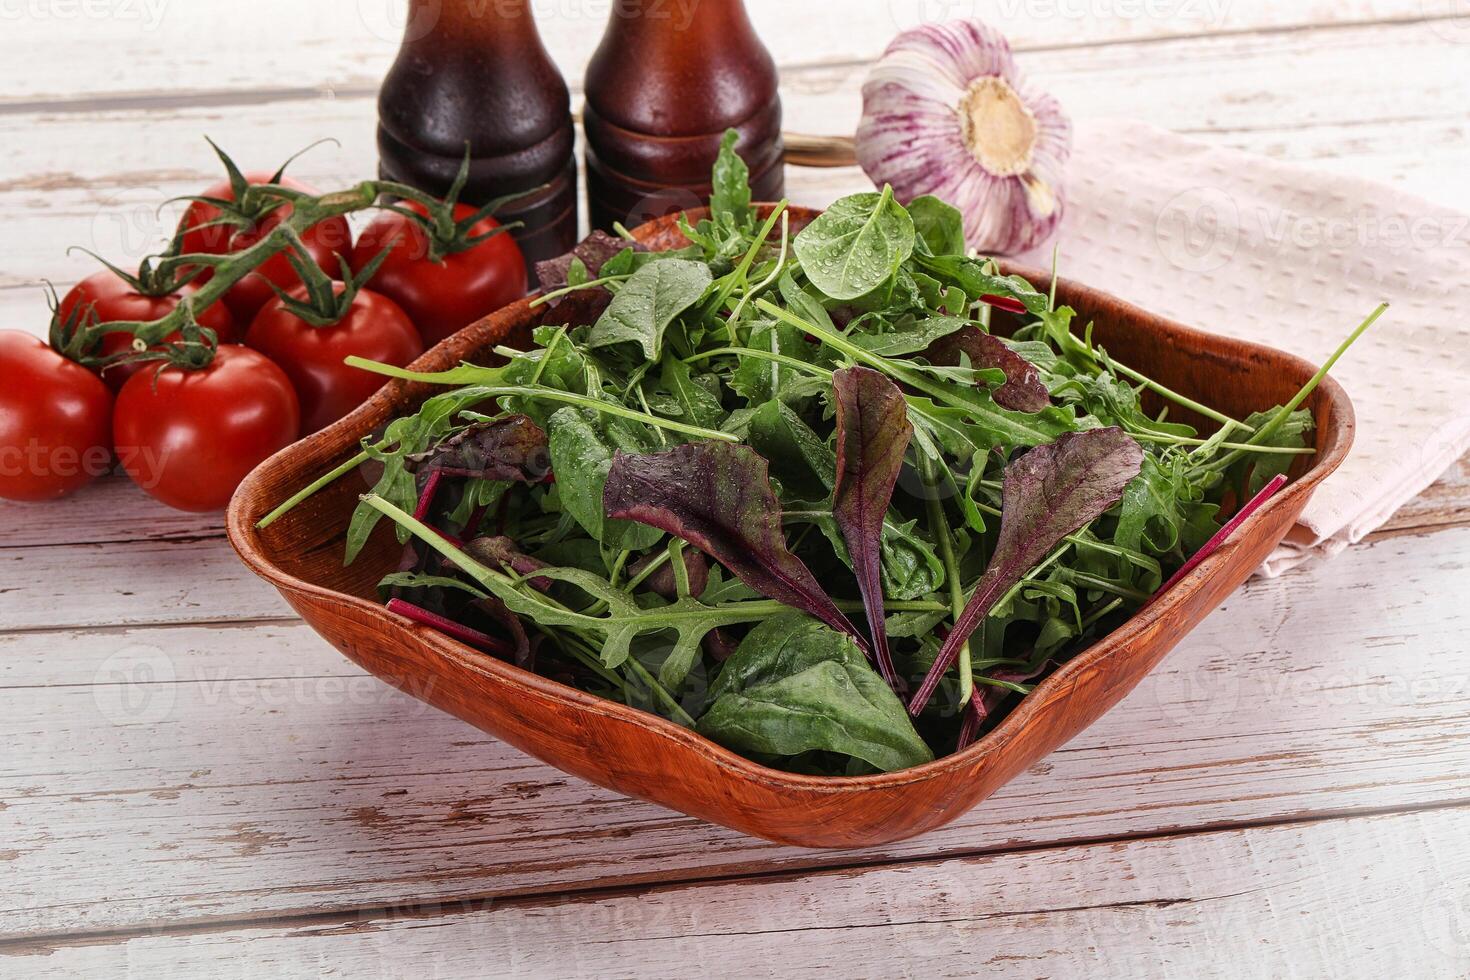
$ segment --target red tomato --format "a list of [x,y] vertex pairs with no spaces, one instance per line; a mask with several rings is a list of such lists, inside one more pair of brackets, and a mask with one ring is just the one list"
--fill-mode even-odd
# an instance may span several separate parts
[[[240,251],[258,242],[292,213],[290,204],[276,207],[250,228],[238,228],[228,225],[204,225],[220,216],[219,208],[196,201],[189,206],[180,223],[189,230],[184,237],[182,248],[185,253],[228,254]],[[223,298],[240,325],[248,324],[255,313],[274,295],[271,284],[287,290],[301,283],[286,255],[282,251],[230,288]],[[335,277],[341,272],[335,254],[348,255],[352,247],[351,233],[345,217],[328,218],[306,230],[302,238],[312,259],[330,275]],[[231,200],[235,197],[227,180],[223,181],[208,188],[201,196]],[[315,190],[289,178],[281,178],[280,186],[313,194]],[[271,174],[255,173],[245,176],[252,185],[269,183]],[[208,280],[208,272],[196,282]]]
[[152,370],[136,373],[118,394],[113,421],[113,437],[122,466],[140,487],[163,503],[181,510],[211,511],[223,508],[240,482],[257,464],[296,439],[300,424],[299,402],[288,378],[280,368],[258,352],[239,345],[220,345],[210,366],[193,372],[169,366],[157,374]]
[[[401,238],[368,285],[396,301],[415,323],[426,347],[431,347],[461,329],[525,295],[528,289],[526,263],[510,233],[499,234],[465,251],[451,254],[436,262],[429,260],[429,236],[418,223],[395,212],[382,211],[362,232],[349,261],[354,272],[360,271],[395,238]],[[472,227],[470,235],[482,234],[500,226],[494,218],[486,218]],[[456,221],[472,215],[476,209],[467,204],[456,204],[453,211]],[[403,206],[424,215],[426,208],[415,202],[404,202]]]
[[32,501],[55,499],[72,492],[108,470],[111,460],[112,395],[94,373],[61,355],[34,336],[14,330],[0,331],[0,440],[0,497],[11,500]]
[[[349,354],[404,367],[420,355],[424,348],[412,321],[391,299],[368,290],[359,290],[346,313],[335,325],[316,328],[289,311],[278,297],[273,297],[257,314],[247,334],[246,344],[266,355],[283,369],[296,389],[301,405],[303,435],[319,430],[349,413],[379,389],[387,378],[342,363]],[[304,286],[292,291],[293,298],[306,299],[307,292]],[[335,288],[340,296],[343,285]]]
[[[58,313],[65,322],[79,306],[84,310],[90,306],[95,313],[78,315],[78,325],[96,322],[156,320],[170,313],[184,296],[198,288],[192,283],[173,294],[155,297],[140,293],[110,270],[104,269],[77,283],[61,300]],[[217,302],[195,315],[198,323],[215,331],[220,343],[233,343],[237,341],[235,320],[225,303]],[[113,332],[102,335],[98,355],[109,356],[132,349],[133,336],[125,332]],[[137,364],[119,364],[106,369],[101,376],[114,391],[118,391],[130,376],[143,365]],[[177,340],[179,335],[175,334],[166,339]]]

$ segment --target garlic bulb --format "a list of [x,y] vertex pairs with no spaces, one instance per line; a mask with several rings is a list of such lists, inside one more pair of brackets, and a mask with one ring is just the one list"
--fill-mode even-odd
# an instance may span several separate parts
[[995,29],[972,20],[922,26],[897,36],[874,67],[863,87],[864,110],[856,141],[857,158],[875,185],[891,184],[901,203],[929,193],[951,203],[963,213],[968,245],[986,254],[1015,254],[1043,242],[1056,228],[1065,206],[1061,178],[1071,147],[1071,123],[1056,99],[1026,86],[1005,38]]

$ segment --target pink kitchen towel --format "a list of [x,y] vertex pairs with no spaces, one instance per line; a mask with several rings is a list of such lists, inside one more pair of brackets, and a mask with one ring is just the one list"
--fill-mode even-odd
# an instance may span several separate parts
[[[1290,537],[1261,569],[1271,577],[1313,557],[1332,555],[1377,528],[1470,449],[1470,217],[1375,183],[1319,173],[1277,161],[1195,142],[1140,123],[1096,120],[1079,126],[1070,168],[1068,211],[1055,241],[1061,275],[1100,287],[1145,308],[1199,328],[1274,346],[1320,364],[1382,300],[1392,307],[1336,366],[1333,375],[1351,396],[1359,419],[1355,446],[1340,471],[1319,488]],[[1018,259],[1041,268],[1051,266],[1051,244]]]

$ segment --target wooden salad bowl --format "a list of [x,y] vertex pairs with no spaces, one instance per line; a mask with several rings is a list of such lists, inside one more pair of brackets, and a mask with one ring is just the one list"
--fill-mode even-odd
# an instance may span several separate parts
[[[383,680],[558,768],[602,786],[773,841],[812,847],[853,847],[891,843],[947,824],[1089,726],[1123,698],[1178,642],[1252,573],[1291,529],[1316,486],[1339,466],[1353,441],[1354,412],[1342,388],[1328,378],[1307,402],[1316,419],[1316,455],[1302,457],[1287,487],[1262,508],[1232,539],[1150,606],[1058,668],[989,733],[963,751],[909,770],[850,779],[798,775],[766,768],[665,719],[530,673],[392,613],[376,599],[375,585],[395,565],[400,552],[390,522],[383,522],[360,558],[349,568],[341,565],[346,524],[370,476],[350,473],[262,532],[255,522],[299,488],[357,453],[360,440],[418,406],[436,388],[395,380],[344,420],[276,454],[248,475],[228,510],[228,537],[246,566],[276,587],[307,623],[353,661]],[[1096,322],[1094,337],[1112,353],[1169,387],[1236,417],[1286,402],[1314,374],[1314,365],[1279,351],[1191,329],[1147,313],[1095,289],[1062,280],[1057,299],[1079,311],[1078,323]],[[527,345],[531,326],[568,320],[566,305],[551,314],[520,300],[464,330],[423,355],[414,368],[436,372],[466,360],[491,364],[494,344]],[[686,244],[672,218],[641,225],[635,236],[655,250]],[[815,214],[794,208],[792,218],[802,225]],[[1175,408],[1170,417],[1207,426]]]

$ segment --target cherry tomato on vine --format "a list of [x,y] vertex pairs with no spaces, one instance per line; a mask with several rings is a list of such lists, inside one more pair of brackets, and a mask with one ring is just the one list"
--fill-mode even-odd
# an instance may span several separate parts
[[[219,207],[196,200],[187,209],[181,220],[181,227],[187,229],[182,242],[182,252],[223,255],[238,252],[258,242],[291,215],[292,205],[282,204],[254,217],[247,227],[238,227],[228,224],[209,224],[222,216]],[[229,289],[224,298],[239,325],[247,325],[256,312],[274,295],[272,285],[289,290],[301,282],[284,252],[273,256]],[[339,268],[334,254],[346,255],[352,248],[351,232],[345,218],[337,215],[307,229],[301,236],[312,259],[330,273]],[[230,181],[226,180],[209,187],[199,196],[232,201],[237,199]],[[287,176],[277,181],[281,187],[315,195],[315,190]],[[244,177],[251,185],[269,184],[274,174],[252,173]],[[210,277],[207,272],[196,281],[202,285]]]
[[[383,211],[362,232],[349,260],[354,272],[359,271],[395,238],[400,239],[368,286],[396,301],[415,323],[426,347],[431,347],[466,326],[525,295],[528,289],[526,263],[519,248],[509,233],[502,233],[458,251],[449,251],[437,260],[433,257],[429,232],[418,222],[395,212]],[[486,217],[469,228],[467,238],[478,237],[501,226],[493,217]],[[456,222],[476,214],[476,208],[459,202],[452,209]],[[400,206],[425,216],[429,210],[417,202],[402,202]]]
[[132,376],[117,397],[113,421],[113,437],[122,466],[143,490],[173,508],[192,511],[213,511],[225,507],[238,484],[260,462],[296,440],[301,420],[297,396],[285,372],[263,355],[240,345],[220,345],[209,365],[197,370],[154,366]]
[[[346,310],[331,323],[317,327],[290,310],[280,297],[274,297],[258,312],[245,338],[246,344],[270,358],[284,370],[296,389],[301,405],[303,435],[319,430],[348,414],[380,388],[386,378],[342,363],[349,354],[402,367],[420,356],[424,348],[413,323],[396,303],[381,294],[362,289],[352,296]],[[288,295],[305,302],[309,291],[301,286]],[[336,283],[335,292],[340,296],[346,287]]]
[[96,374],[66,358],[34,336],[15,330],[0,331],[0,498],[30,501],[53,500],[76,490],[110,468],[112,395]]
[[[174,292],[156,296],[146,294],[111,270],[103,269],[77,283],[61,300],[57,313],[65,322],[75,317],[77,326],[118,321],[151,321],[161,318],[174,310],[184,296],[198,288],[191,283]],[[238,341],[235,318],[224,303],[216,302],[204,310],[194,312],[198,325],[214,330],[220,343],[233,343]],[[95,355],[104,357],[133,350],[133,335],[124,331],[104,333]],[[109,366],[101,375],[112,391],[117,391],[140,366],[137,362]],[[177,334],[165,339],[178,340]]]

